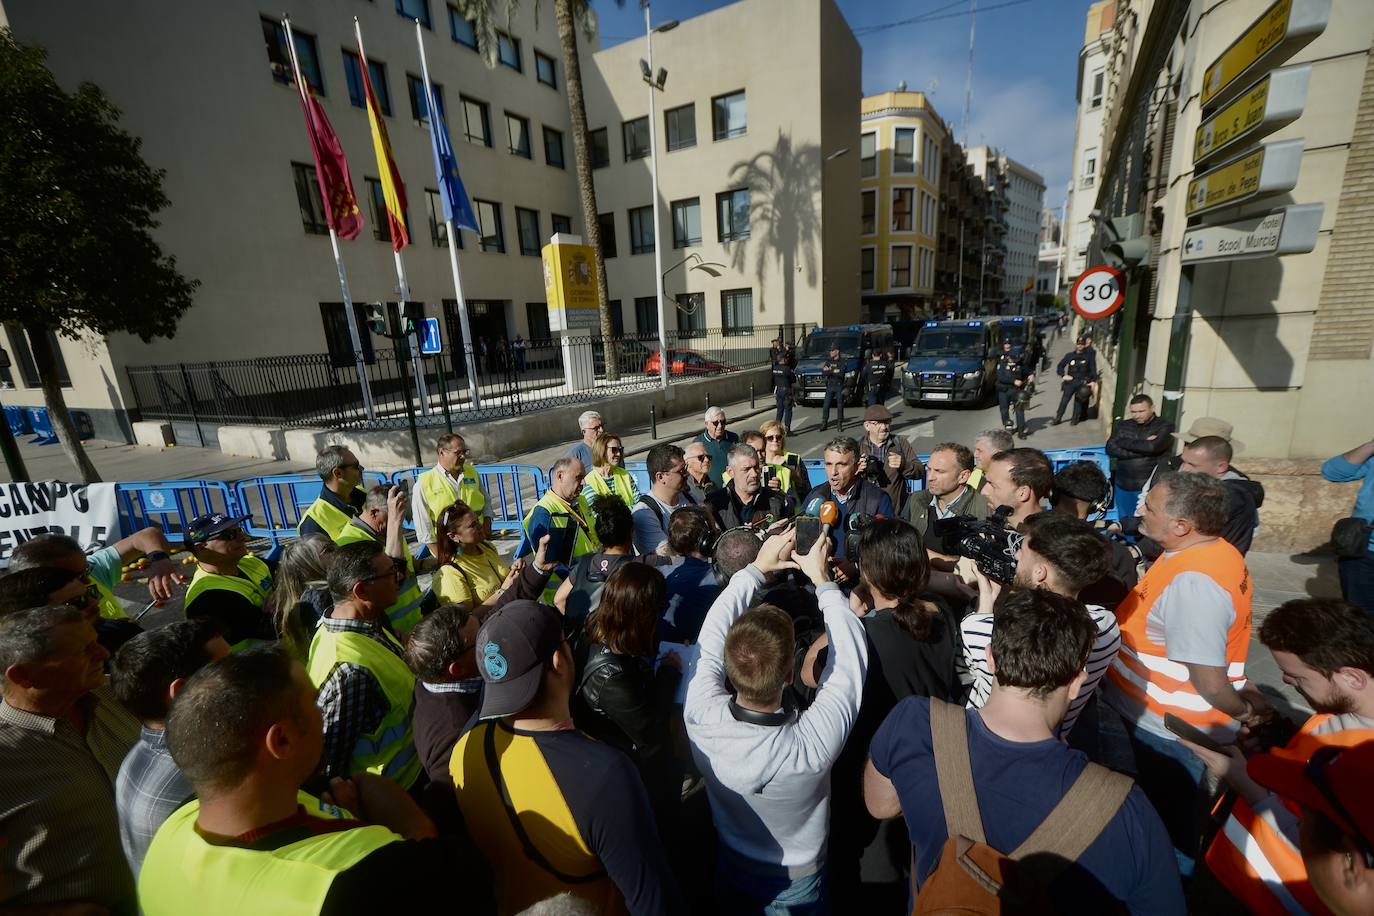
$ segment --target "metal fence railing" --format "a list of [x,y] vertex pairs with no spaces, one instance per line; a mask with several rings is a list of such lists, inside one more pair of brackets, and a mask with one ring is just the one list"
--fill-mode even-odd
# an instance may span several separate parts
[[[436,426],[500,417],[585,402],[610,395],[658,386],[659,342],[656,334],[615,337],[609,346],[598,336],[526,341],[523,347],[485,347],[472,355],[479,406],[474,405],[467,375],[468,355],[459,349],[420,358],[422,380],[416,378],[414,358],[399,349],[370,352],[365,365],[376,417],[368,419],[356,366],[351,353],[322,353],[127,367],[137,418],[221,425],[262,425],[340,429],[398,429],[407,426],[407,409],[413,409],[419,426]],[[772,339],[801,340],[810,325],[794,324],[667,333],[669,372],[674,381],[705,377],[768,365]],[[607,349],[616,372],[607,373]]]

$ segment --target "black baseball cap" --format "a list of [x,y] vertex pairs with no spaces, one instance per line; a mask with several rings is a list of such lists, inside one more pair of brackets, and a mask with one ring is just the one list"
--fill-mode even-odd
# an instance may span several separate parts
[[232,516],[216,513],[197,516],[187,526],[186,533],[187,539],[194,543],[207,541],[216,535],[250,520],[252,516]]
[[532,600],[516,600],[496,611],[484,623],[478,633],[476,648],[484,689],[479,718],[487,719],[513,715],[529,707],[537,695],[543,676],[544,665],[563,643],[562,617],[556,610]]

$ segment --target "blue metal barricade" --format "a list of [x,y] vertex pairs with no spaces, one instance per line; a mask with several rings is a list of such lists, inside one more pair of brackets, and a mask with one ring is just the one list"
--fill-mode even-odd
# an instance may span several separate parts
[[29,407],[23,409],[29,425],[36,438],[32,440],[30,444],[41,445],[55,444],[58,440],[53,429],[49,413],[46,407]]
[[[518,464],[480,464],[475,466],[488,500],[486,514],[492,521],[493,532],[519,532],[525,516],[549,486],[545,471],[533,466]],[[395,472],[390,479],[394,484],[407,480],[413,485],[420,474],[430,467],[414,467]],[[407,527],[413,527],[408,520]]]
[[649,477],[645,461],[624,461],[624,467],[633,476],[640,493],[647,493],[651,489],[652,483]]
[[32,432],[24,408],[16,405],[6,405],[4,408],[5,420],[10,429],[12,435],[17,437]]
[[238,504],[227,482],[204,479],[119,483],[116,489],[117,503],[123,533],[132,533],[152,524],[161,526],[169,543],[184,543],[186,530],[191,520],[200,515],[210,513],[236,514]]
[[[234,484],[234,493],[239,513],[251,516],[244,526],[251,537],[269,539],[274,546],[286,539],[294,538],[304,511],[319,495],[323,483],[317,474],[272,475],[247,478]],[[364,471],[363,484],[368,487],[390,482],[388,476],[382,472]]]

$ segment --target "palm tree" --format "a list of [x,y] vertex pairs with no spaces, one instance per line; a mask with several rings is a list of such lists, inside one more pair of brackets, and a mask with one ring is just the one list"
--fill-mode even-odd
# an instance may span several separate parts
[[[604,360],[607,381],[618,381],[620,373],[620,361],[609,309],[609,299],[599,223],[577,37],[578,26],[588,38],[595,34],[596,16],[589,0],[553,0],[554,8],[563,61],[575,154],[576,169],[586,242],[593,249],[598,277],[598,306],[601,337],[607,349]],[[498,60],[498,10],[504,8],[505,27],[508,32],[520,0],[457,0],[461,13],[473,21],[479,51],[488,67],[494,69]],[[542,0],[534,0],[536,26]],[[622,7],[625,0],[615,0]]]

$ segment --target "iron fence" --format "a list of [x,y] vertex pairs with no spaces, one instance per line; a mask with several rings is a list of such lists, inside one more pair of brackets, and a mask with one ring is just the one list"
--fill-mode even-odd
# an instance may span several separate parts
[[[430,356],[413,357],[403,348],[369,353],[364,370],[375,410],[369,419],[353,354],[336,352],[127,367],[137,418],[215,425],[259,425],[340,429],[395,429],[407,426],[407,411],[413,409],[418,426],[431,427],[503,417],[594,400],[606,396],[659,386],[659,343],[657,335],[622,335],[607,342],[598,336],[526,341],[522,345],[488,346],[476,352],[453,350]],[[667,333],[670,379],[677,382],[768,365],[771,340],[800,341],[811,325],[796,324],[749,328],[705,329]],[[617,372],[607,373],[607,349]],[[469,359],[476,370],[471,385],[468,376]]]

